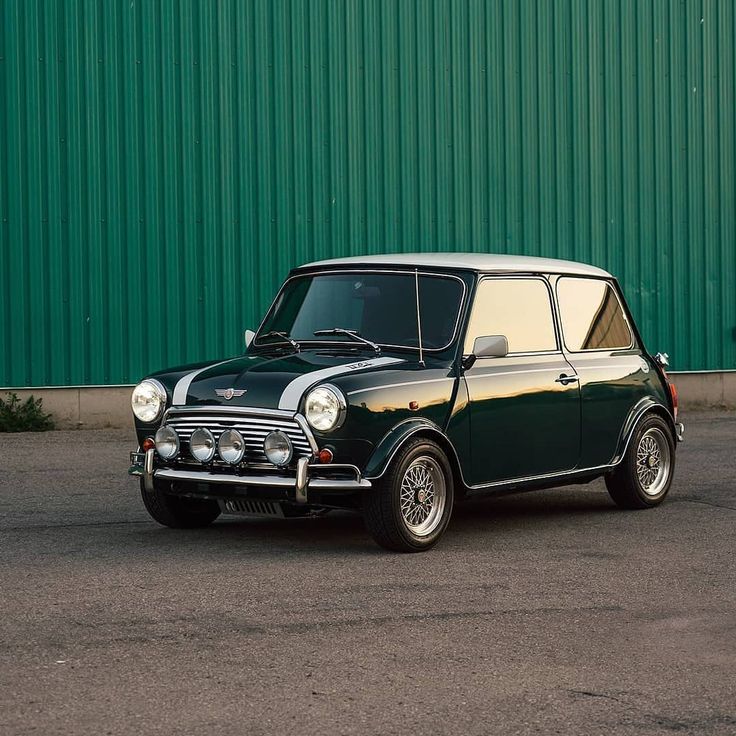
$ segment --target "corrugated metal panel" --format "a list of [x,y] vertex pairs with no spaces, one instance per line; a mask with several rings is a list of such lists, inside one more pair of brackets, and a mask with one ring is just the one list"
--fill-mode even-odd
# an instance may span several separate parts
[[736,15],[733,2],[467,1],[154,1],[1,0],[0,106],[0,386],[127,383],[158,367],[237,353],[243,327],[254,325],[290,266],[318,257],[415,249],[511,252],[570,258],[598,264],[619,274],[650,348],[669,350],[678,369],[736,368],[735,65]]

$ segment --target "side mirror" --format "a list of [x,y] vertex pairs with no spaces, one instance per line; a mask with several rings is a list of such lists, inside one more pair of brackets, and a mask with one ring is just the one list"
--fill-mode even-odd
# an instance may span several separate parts
[[482,336],[475,339],[473,346],[473,352],[468,355],[464,355],[462,359],[462,367],[466,370],[472,367],[477,359],[483,357],[505,357],[508,353],[508,342],[506,336],[502,335],[496,335],[492,336]]
[[249,329],[247,329],[246,331],[245,329],[244,337],[245,347],[248,348],[256,334],[255,332]]
[[485,357],[505,357],[508,353],[508,342],[506,336],[502,335],[487,336],[477,337],[474,342],[473,349],[473,354],[476,358]]

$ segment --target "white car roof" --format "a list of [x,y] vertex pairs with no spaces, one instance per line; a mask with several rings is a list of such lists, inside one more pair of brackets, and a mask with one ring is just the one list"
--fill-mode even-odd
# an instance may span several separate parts
[[325,260],[304,264],[302,268],[338,266],[348,265],[359,266],[408,266],[422,268],[447,268],[471,270],[481,272],[522,272],[568,274],[602,277],[611,277],[610,273],[598,267],[572,261],[537,257],[495,254],[442,252],[444,253],[400,253],[377,255],[358,256]]

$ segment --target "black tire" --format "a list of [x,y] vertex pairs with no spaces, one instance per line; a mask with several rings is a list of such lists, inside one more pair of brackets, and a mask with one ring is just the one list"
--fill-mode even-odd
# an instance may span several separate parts
[[[451,518],[454,498],[453,475],[448,461],[442,449],[433,441],[421,437],[408,442],[397,454],[385,474],[364,497],[363,509],[366,528],[377,544],[391,551],[404,552],[419,552],[431,548],[439,541]],[[412,473],[425,474],[430,483],[411,486],[412,480],[407,477],[404,502],[407,506],[406,514],[417,514],[417,522],[427,512],[425,522],[411,525],[402,511],[402,483],[411,468]],[[412,501],[406,499],[406,493],[411,487],[416,496]],[[426,495],[428,491],[432,493],[433,505],[427,502]],[[440,501],[442,497],[442,484],[444,484],[444,499]]]
[[627,509],[644,509],[659,505],[664,499],[669,491],[674,476],[675,464],[675,439],[668,423],[660,415],[648,414],[640,423],[634,433],[621,463],[611,472],[605,476],[606,487],[611,497],[619,507]]
[[152,491],[147,491],[141,480],[141,495],[147,511],[154,520],[167,527],[179,529],[189,529],[202,528],[210,525],[220,514],[220,508],[217,502],[212,500],[181,497],[165,493],[157,483]]

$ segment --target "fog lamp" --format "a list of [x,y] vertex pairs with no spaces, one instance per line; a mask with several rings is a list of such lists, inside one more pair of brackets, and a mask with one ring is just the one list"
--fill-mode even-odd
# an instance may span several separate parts
[[203,463],[209,462],[213,459],[215,452],[215,440],[213,435],[207,428],[197,428],[192,434],[189,442],[191,455],[197,460]]
[[269,433],[264,440],[264,451],[268,460],[273,464],[280,467],[288,465],[292,458],[293,454],[293,449],[292,442],[284,432],[276,430]]
[[177,433],[172,427],[165,425],[158,429],[155,435],[155,443],[156,449],[160,457],[166,460],[174,458],[179,453],[179,438]]

